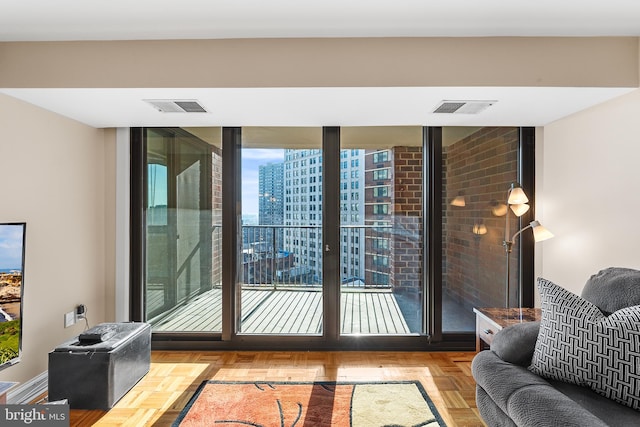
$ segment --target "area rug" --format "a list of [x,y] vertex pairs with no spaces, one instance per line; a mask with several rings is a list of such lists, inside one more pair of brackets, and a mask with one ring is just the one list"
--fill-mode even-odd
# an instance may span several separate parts
[[364,427],[385,426],[389,427],[414,426],[442,427],[446,426],[421,384],[417,381],[378,382],[229,382],[212,380],[203,382],[190,400],[173,425],[174,427],[203,426],[305,427],[322,426],[337,426]]

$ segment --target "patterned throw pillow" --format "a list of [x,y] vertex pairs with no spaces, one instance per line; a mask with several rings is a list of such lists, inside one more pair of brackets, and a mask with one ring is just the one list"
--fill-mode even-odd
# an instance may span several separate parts
[[539,375],[544,377],[589,387],[600,394],[640,411],[640,305],[621,309],[606,317],[595,305],[551,282],[540,278],[538,284],[541,296],[542,317],[539,334],[530,370]]

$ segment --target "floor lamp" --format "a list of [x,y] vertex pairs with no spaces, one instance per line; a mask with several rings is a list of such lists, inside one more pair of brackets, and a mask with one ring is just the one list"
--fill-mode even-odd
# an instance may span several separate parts
[[[510,274],[510,261],[509,257],[516,237],[528,229],[532,229],[535,242],[542,241],[553,237],[553,234],[545,228],[536,220],[532,221],[526,226],[520,229],[509,238],[510,224],[510,210],[516,217],[520,217],[529,210],[528,198],[522,188],[518,183],[513,183],[508,191],[507,200],[507,206],[505,224],[505,237],[503,243],[506,255],[506,269],[505,292],[505,308],[509,308]],[[518,280],[518,308],[522,309],[522,284]]]

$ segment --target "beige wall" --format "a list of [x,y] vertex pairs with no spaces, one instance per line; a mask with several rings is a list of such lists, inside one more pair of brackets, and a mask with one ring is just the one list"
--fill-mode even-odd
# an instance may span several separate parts
[[507,37],[503,38],[353,38],[188,40],[76,42],[0,42],[0,88],[19,88],[64,87],[70,88],[203,87],[345,87],[458,86],[593,87],[638,87],[638,37],[568,38],[549,38]]
[[555,238],[538,244],[542,245],[540,270],[542,276],[576,293],[580,293],[586,280],[600,269],[612,266],[640,268],[640,134],[637,129],[640,118],[640,89],[634,92],[545,126],[540,132],[543,138],[537,173],[537,196],[538,216],[546,227],[554,232]]
[[[104,179],[103,185],[104,193],[104,261],[105,265],[104,278],[104,283],[105,290],[103,306],[105,311],[102,321],[116,321],[116,220],[116,174],[117,170],[116,161],[116,129],[103,129],[103,145],[104,151],[103,155]],[[94,325],[101,322],[93,322]]]
[[64,329],[63,314],[81,302],[87,306],[87,316],[92,326],[109,318],[113,314],[112,289],[113,272],[109,264],[113,262],[111,237],[113,233],[111,213],[113,192],[113,131],[98,130],[0,94],[0,172],[0,221],[26,221],[27,227],[23,322],[23,357],[21,363],[0,372],[0,379],[24,382],[47,370],[48,352],[64,341],[83,331],[84,323],[79,323],[69,328]]

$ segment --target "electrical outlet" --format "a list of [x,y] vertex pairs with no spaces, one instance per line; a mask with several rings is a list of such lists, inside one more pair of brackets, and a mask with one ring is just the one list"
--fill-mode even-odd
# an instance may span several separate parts
[[86,309],[84,304],[80,304],[76,306],[75,313],[75,320],[77,321],[86,317]]
[[75,324],[76,323],[75,312],[76,311],[70,311],[72,312],[65,313],[64,322],[64,327],[67,328]]

